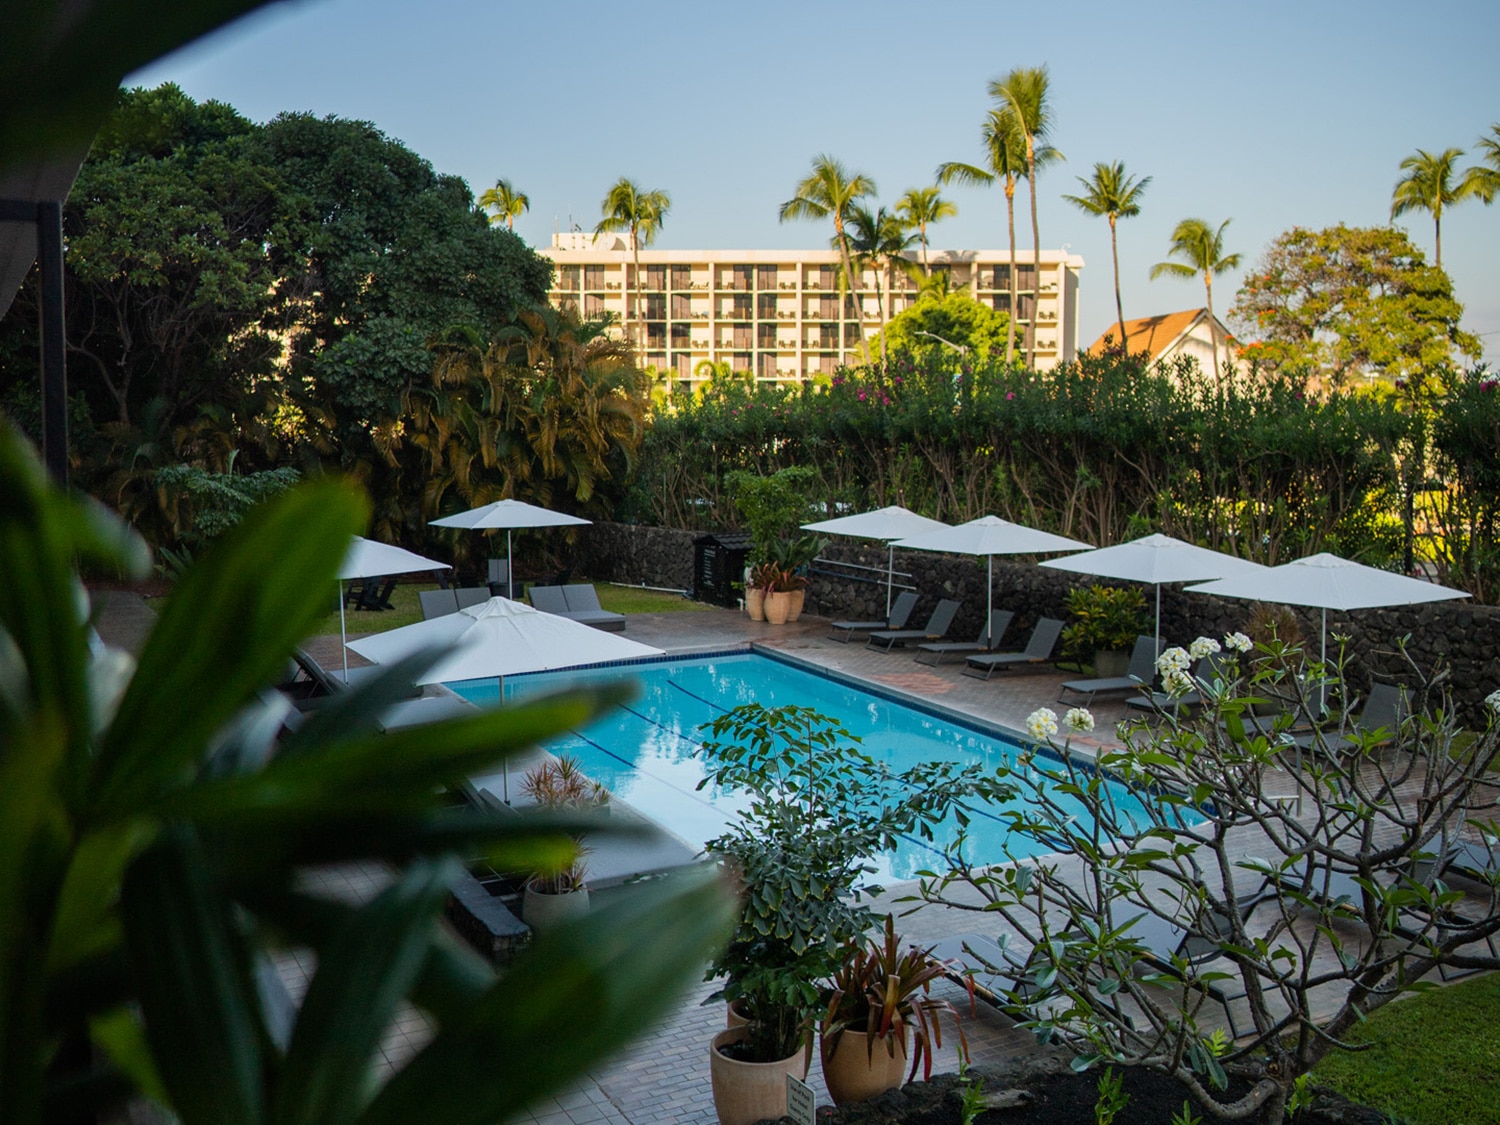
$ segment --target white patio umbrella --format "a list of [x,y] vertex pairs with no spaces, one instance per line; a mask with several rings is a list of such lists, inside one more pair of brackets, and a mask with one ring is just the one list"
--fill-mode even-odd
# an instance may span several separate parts
[[965,523],[901,540],[894,545],[907,549],[962,554],[987,557],[987,623],[993,616],[993,559],[994,555],[1037,554],[1064,551],[1085,551],[1090,549],[1090,544],[1007,521],[995,516],[985,516]]
[[1346,560],[1323,552],[1279,566],[1188,587],[1189,592],[1317,608],[1321,609],[1320,638],[1320,662],[1326,663],[1327,610],[1347,611],[1427,603],[1469,597],[1468,593]]
[[1162,534],[1152,534],[1141,538],[1112,546],[1041,563],[1044,567],[1150,584],[1155,587],[1155,634],[1160,648],[1161,584],[1227,578],[1265,570],[1261,565]]
[[887,603],[886,612],[889,618],[892,599],[894,541],[945,529],[950,526],[937,520],[922,516],[900,506],[889,506],[877,510],[800,525],[802,530],[888,541]]
[[339,601],[344,680],[348,682],[347,635],[344,590],[344,582],[352,579],[380,577],[419,571],[448,569],[451,564],[429,559],[401,548],[355,535],[337,573],[339,584]]
[[[663,654],[663,650],[612,634],[498,596],[463,610],[357,640],[348,647],[376,663],[390,663],[423,648],[444,647],[449,650],[419,680],[423,684],[495,677],[503,684],[504,675],[592,665],[606,662]],[[505,798],[508,803],[508,767],[505,777]]]
[[553,511],[513,499],[505,499],[430,522],[430,526],[471,529],[507,529],[507,594],[513,597],[513,571],[511,565],[511,534],[513,529],[589,525],[593,521]]

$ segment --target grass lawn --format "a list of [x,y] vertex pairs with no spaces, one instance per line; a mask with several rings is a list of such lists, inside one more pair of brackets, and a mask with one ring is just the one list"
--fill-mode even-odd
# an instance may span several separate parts
[[[423,620],[417,592],[438,589],[437,583],[398,584],[393,593],[391,600],[396,609],[378,612],[347,610],[346,617],[349,634],[360,634],[382,632]],[[596,588],[602,608],[622,614],[702,611],[712,607],[679,596],[631,587],[618,587],[599,583]],[[340,627],[339,612],[335,608],[323,617],[313,631],[318,634],[338,634]]]
[[1489,974],[1392,1003],[1379,1011],[1351,1036],[1353,1041],[1374,1044],[1368,1051],[1330,1055],[1314,1072],[1314,1081],[1413,1125],[1500,1122],[1500,1040],[1494,1030],[1500,1022],[1500,974]]

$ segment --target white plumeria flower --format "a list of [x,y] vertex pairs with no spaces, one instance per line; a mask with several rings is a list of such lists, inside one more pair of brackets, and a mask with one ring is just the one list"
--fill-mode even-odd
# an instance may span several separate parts
[[1500,713],[1500,690],[1496,690],[1488,695],[1485,699],[1484,704],[1493,712]]
[[1184,669],[1176,668],[1170,668],[1163,673],[1163,687],[1168,694],[1174,697],[1181,696],[1194,687],[1194,682]]
[[1189,655],[1195,660],[1199,660],[1222,651],[1220,644],[1211,637],[1201,636],[1192,642],[1189,648]]
[[1086,707],[1075,707],[1068,710],[1064,717],[1064,722],[1070,731],[1078,733],[1092,731],[1095,727],[1095,720],[1092,714]]
[[1156,668],[1161,675],[1166,676],[1171,670],[1184,671],[1190,666],[1191,660],[1186,650],[1180,647],[1173,647],[1164,651],[1156,661]]
[[1233,632],[1226,635],[1223,640],[1224,648],[1241,653],[1249,653],[1253,648],[1253,643],[1249,637],[1242,632]]
[[1031,713],[1026,720],[1027,730],[1034,739],[1041,740],[1055,736],[1059,730],[1056,713],[1049,708],[1043,707]]

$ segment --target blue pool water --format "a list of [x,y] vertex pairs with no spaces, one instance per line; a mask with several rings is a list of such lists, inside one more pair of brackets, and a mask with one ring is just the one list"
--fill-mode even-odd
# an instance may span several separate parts
[[[861,740],[860,749],[897,772],[923,761],[981,762],[991,769],[1015,758],[1017,744],[762,655],[738,653],[597,669],[508,677],[503,688],[508,701],[582,685],[635,680],[641,693],[634,701],[613,709],[589,726],[547,742],[547,750],[579,758],[585,772],[643,813],[694,846],[716,836],[747,802],[744,794],[712,787],[696,788],[705,773],[699,755],[701,725],[744,703],[809,706],[835,719]],[[1043,852],[1041,845],[1009,835],[996,807],[973,809],[966,854],[973,863],[993,863]],[[913,838],[875,861],[874,881],[904,880],[940,866],[941,846],[957,837],[957,825],[950,822],[938,829],[936,845]],[[493,679],[449,684],[453,690],[481,706],[495,704],[499,688]],[[500,777],[474,779],[476,786],[500,793]],[[1126,805],[1134,799],[1121,784],[1115,798]]]

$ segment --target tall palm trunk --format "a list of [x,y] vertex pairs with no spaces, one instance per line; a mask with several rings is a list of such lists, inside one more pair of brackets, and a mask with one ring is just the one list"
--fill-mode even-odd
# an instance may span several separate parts
[[931,277],[928,258],[928,243],[926,229],[926,223],[924,222],[919,225],[920,240],[922,247],[922,261],[924,276]]
[[1434,209],[1435,243],[1435,265],[1437,269],[1442,270],[1441,257],[1441,204]]
[[1006,339],[1006,363],[1008,367],[1013,361],[1015,340],[1015,322],[1018,308],[1017,249],[1015,229],[1014,211],[1015,177],[1007,176],[1004,188],[1007,205],[1009,247],[1010,255],[1008,272],[1009,278],[1009,312]]
[[[838,238],[844,269],[844,273],[849,296],[853,297],[858,295],[858,287],[854,273],[842,216],[835,212],[836,233]],[[867,362],[873,359],[868,343],[864,338],[862,318],[862,308],[856,300],[857,321],[861,339],[865,344]],[[840,340],[840,350],[847,346],[845,341]],[[844,318],[841,314],[840,321],[842,330]]]
[[1026,149],[1028,172],[1028,189],[1034,244],[1033,304],[1028,322],[1027,336],[1028,368],[1035,369],[1036,326],[1041,288],[1040,273],[1040,245],[1035,176],[1036,172],[1033,136],[1028,133],[1026,140]]
[[1220,382],[1219,339],[1218,341],[1217,322],[1213,312],[1212,295],[1212,274],[1206,270],[1204,276],[1205,282],[1207,310],[1210,320],[1209,326],[1211,343],[1213,350],[1214,374],[1216,389]]
[[1111,236],[1114,282],[1118,319],[1121,337],[1121,347],[1128,358],[1128,339],[1123,314],[1117,244],[1116,217],[1112,212],[1108,217],[1109,221]]
[[644,335],[640,312],[640,281],[638,228],[633,225],[631,229],[632,249],[634,276],[630,296],[633,300],[635,328],[635,347],[637,362],[644,365]]

